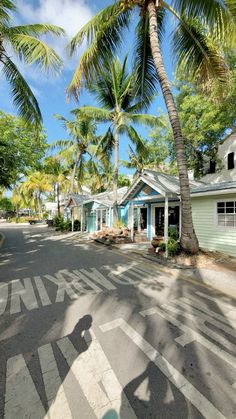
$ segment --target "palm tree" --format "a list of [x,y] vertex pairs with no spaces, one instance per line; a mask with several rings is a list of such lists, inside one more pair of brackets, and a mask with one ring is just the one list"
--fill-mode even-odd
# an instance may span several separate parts
[[101,11],[95,16],[75,35],[70,44],[71,54],[73,55],[80,44],[86,39],[89,45],[82,56],[67,91],[77,97],[82,85],[82,81],[91,82],[95,75],[102,68],[104,58],[109,60],[120,45],[123,39],[122,35],[134,20],[138,22],[136,28],[136,40],[134,50],[134,60],[137,70],[137,75],[139,82],[139,92],[142,98],[153,93],[154,87],[158,81],[162,91],[169,116],[174,138],[180,185],[182,213],[182,223],[181,242],[182,248],[189,252],[194,253],[198,251],[198,243],[193,226],[188,174],[182,133],[176,106],[164,66],[161,48],[161,42],[165,27],[166,15],[170,14],[176,19],[176,25],[173,31],[173,56],[188,76],[196,78],[199,83],[208,82],[214,79],[225,80],[228,72],[220,46],[235,34],[235,7],[234,3],[226,0],[174,0],[166,2],[162,0],[118,0]]
[[64,33],[63,29],[53,25],[47,24],[39,24],[15,26],[11,26],[11,18],[10,14],[17,10],[12,0],[4,0],[0,2],[0,64],[4,75],[6,79],[10,84],[13,102],[17,109],[20,116],[28,123],[35,124],[36,127],[40,126],[42,118],[38,103],[30,87],[11,58],[12,51],[8,50],[10,45],[16,55],[27,64],[36,64],[44,70],[51,69],[56,72],[62,65],[62,61],[53,49],[37,38],[47,33],[59,36]]
[[35,208],[37,208],[39,217],[41,220],[42,216],[42,194],[43,194],[52,190],[50,175],[48,175],[42,172],[38,171],[37,172],[31,173],[27,178],[21,185],[21,190],[24,194],[30,198],[31,196],[33,199],[35,204]]
[[102,70],[98,73],[94,82],[89,89],[95,94],[98,101],[102,107],[98,107],[84,106],[73,111],[76,115],[80,116],[85,115],[103,123],[108,121],[109,127],[106,133],[101,139],[98,150],[101,146],[104,152],[108,151],[108,155],[114,148],[114,176],[113,180],[114,190],[114,208],[116,208],[117,200],[119,157],[119,146],[120,134],[127,134],[132,142],[137,144],[139,137],[133,125],[134,124],[142,124],[152,126],[156,125],[157,117],[150,115],[137,113],[150,102],[150,98],[141,101],[137,101],[137,92],[138,88],[137,81],[137,77],[135,72],[128,73],[126,68],[127,66],[127,56],[122,64],[118,59],[113,60],[111,64],[104,62]]
[[70,139],[62,140],[57,140],[52,144],[51,148],[55,149],[56,148],[59,150],[58,155],[68,161],[72,168],[71,179],[70,193],[73,193],[75,190],[75,179],[77,176],[78,186],[81,190],[81,185],[84,179],[85,173],[86,160],[85,158],[87,154],[92,160],[93,156],[94,145],[98,142],[98,137],[96,137],[96,125],[94,121],[90,118],[84,116],[81,118],[77,118],[73,121],[68,120],[62,116],[58,115],[54,115],[58,120],[62,121],[63,125],[67,130],[71,137]]
[[67,192],[69,188],[69,182],[68,178],[69,170],[64,166],[62,162],[59,158],[58,156],[51,156],[45,159],[43,169],[46,174],[50,175],[50,181],[52,184],[54,192],[54,198],[57,202],[57,209],[58,215],[60,218],[60,194],[63,192]]

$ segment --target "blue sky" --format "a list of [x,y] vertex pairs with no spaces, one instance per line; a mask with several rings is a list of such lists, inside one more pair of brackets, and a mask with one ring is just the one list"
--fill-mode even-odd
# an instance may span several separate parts
[[[51,75],[43,74],[37,69],[18,63],[20,70],[30,85],[36,96],[41,109],[49,143],[59,139],[68,138],[67,134],[58,121],[54,119],[53,114],[60,114],[67,118],[71,118],[70,111],[80,105],[89,104],[94,104],[94,99],[84,91],[80,97],[79,104],[72,99],[69,102],[66,97],[66,89],[69,83],[79,58],[79,55],[73,59],[69,58],[65,48],[67,40],[51,38],[47,42],[55,48],[62,57],[64,61],[64,68],[59,76],[53,78]],[[50,23],[63,27],[66,31],[69,39],[100,9],[113,2],[110,0],[96,0],[92,2],[84,0],[17,0],[18,12],[14,17],[14,22],[18,23],[35,23],[37,22]],[[0,109],[12,113],[16,114],[15,110],[12,106],[8,87],[0,73]],[[169,54],[169,27],[164,42],[165,47],[164,54],[164,59],[168,75],[171,79],[173,75],[173,68],[170,61]],[[156,115],[158,109],[166,110],[160,93],[151,106],[149,112]],[[132,50],[132,35],[128,32],[125,38],[125,43],[122,47],[122,55]],[[123,139],[120,144],[120,159],[126,159],[127,155],[127,140]],[[140,128],[139,132],[144,134],[144,131]],[[126,172],[126,170],[121,168],[121,172]]]

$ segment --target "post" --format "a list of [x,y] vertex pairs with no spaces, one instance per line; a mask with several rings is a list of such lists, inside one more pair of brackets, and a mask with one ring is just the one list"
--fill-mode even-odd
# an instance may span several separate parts
[[165,196],[165,203],[164,220],[164,241],[166,245],[166,249],[165,256],[168,257],[168,251],[167,247],[168,241],[168,230],[169,222],[168,217],[169,219],[168,202],[168,198],[169,197]]
[[80,219],[81,221],[80,232],[83,232],[83,203],[81,206],[81,212],[80,216],[81,214]]
[[71,212],[71,216],[72,228],[72,233],[74,230],[74,213],[73,208],[72,206]]
[[134,238],[134,214],[133,201],[131,204],[131,239],[133,242]]

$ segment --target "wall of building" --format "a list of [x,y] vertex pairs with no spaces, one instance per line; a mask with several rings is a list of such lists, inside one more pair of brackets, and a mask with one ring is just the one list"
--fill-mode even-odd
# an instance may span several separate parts
[[[218,152],[218,156],[221,161],[223,166],[222,170],[218,171],[217,172],[212,174],[208,174],[202,177],[201,180],[202,181],[206,183],[219,183],[229,181],[236,181],[236,133],[235,133],[231,135],[220,145],[219,144]],[[234,152],[235,165],[234,169],[228,170],[227,166],[228,162],[227,158],[229,153],[232,153],[230,152]]]
[[192,198],[192,202],[193,218],[194,226],[199,242],[201,248],[210,250],[223,252],[232,256],[236,256],[236,227],[219,227],[217,224],[217,202],[226,200],[225,201],[229,200],[236,201],[236,194],[232,195],[223,195],[203,197],[196,197]]

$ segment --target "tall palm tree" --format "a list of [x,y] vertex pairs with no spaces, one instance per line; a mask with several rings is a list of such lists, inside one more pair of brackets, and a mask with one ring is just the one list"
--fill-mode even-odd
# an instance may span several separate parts
[[73,94],[77,97],[82,85],[82,81],[91,82],[95,74],[101,69],[104,58],[109,60],[122,42],[124,33],[132,22],[137,21],[136,32],[136,40],[134,50],[134,60],[140,85],[139,92],[141,96],[148,96],[152,92],[157,81],[160,85],[168,112],[174,138],[180,185],[182,213],[182,223],[181,244],[184,250],[194,253],[198,250],[198,243],[193,226],[188,174],[184,148],[184,143],[177,110],[164,65],[161,49],[161,42],[164,31],[167,14],[171,14],[177,22],[172,34],[173,46],[173,56],[189,76],[195,77],[199,83],[206,82],[216,78],[223,80],[227,75],[227,70],[221,50],[220,43],[228,41],[236,33],[234,21],[236,13],[234,1],[224,0],[172,0],[168,1],[160,0],[117,0],[94,16],[75,36],[70,43],[71,55],[86,38],[89,46],[82,56],[68,88],[69,93]]
[[98,142],[98,138],[96,135],[96,125],[94,121],[89,117],[84,116],[80,118],[77,117],[74,121],[70,121],[60,115],[55,115],[56,118],[61,121],[66,129],[70,135],[71,139],[62,140],[58,140],[53,143],[51,147],[53,149],[58,149],[58,155],[68,161],[71,166],[72,170],[71,177],[71,184],[69,192],[71,193],[75,192],[75,183],[75,179],[77,176],[78,186],[80,190],[84,179],[86,168],[86,161],[85,157],[88,156],[91,160],[93,157],[93,152],[95,144]]
[[68,179],[69,171],[58,156],[51,156],[45,159],[43,169],[46,174],[50,175],[50,181],[52,184],[54,191],[54,199],[56,200],[57,204],[57,209],[58,214],[59,218],[61,214],[60,211],[60,197],[61,193],[65,193],[68,191],[69,187],[69,181]]
[[90,89],[96,96],[97,100],[101,105],[101,107],[84,106],[73,111],[78,116],[86,115],[93,118],[97,121],[104,123],[109,122],[109,127],[105,135],[102,137],[98,148],[103,147],[104,152],[114,150],[114,177],[113,181],[114,189],[114,206],[116,209],[117,200],[119,157],[119,147],[120,135],[126,133],[132,142],[136,144],[139,138],[133,124],[142,124],[152,126],[156,124],[157,118],[151,115],[137,113],[141,110],[150,102],[150,97],[145,100],[137,101],[137,94],[138,87],[137,80],[137,76],[135,72],[127,73],[127,56],[122,64],[117,58],[110,63],[106,62],[103,63],[103,69],[99,71]]
[[42,194],[49,192],[52,190],[50,175],[45,174],[42,172],[38,171],[30,174],[27,178],[21,185],[21,190],[24,194],[29,196],[27,197],[31,197],[34,199],[35,207],[37,208],[39,217],[41,220],[42,216]]
[[48,33],[59,36],[64,33],[63,29],[53,25],[47,24],[40,24],[13,26],[11,24],[11,13],[17,10],[12,0],[2,0],[0,3],[0,65],[3,73],[11,88],[11,93],[13,98],[13,102],[17,109],[20,116],[22,116],[26,122],[40,126],[42,118],[38,103],[30,87],[11,58],[13,52],[9,49],[9,45],[13,49],[15,54],[23,61],[27,64],[36,64],[44,70],[50,69],[55,72],[61,67],[62,62],[57,53],[38,37]]

